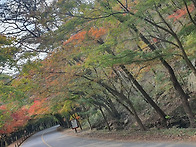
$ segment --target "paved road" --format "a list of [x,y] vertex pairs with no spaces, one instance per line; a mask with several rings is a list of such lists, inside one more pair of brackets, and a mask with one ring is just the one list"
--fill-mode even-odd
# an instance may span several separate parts
[[157,143],[143,142],[144,143],[138,142],[128,142],[110,141],[96,140],[88,139],[77,137],[69,136],[56,131],[57,126],[50,128],[42,131],[35,134],[24,142],[22,145],[22,147],[196,147],[196,144],[176,143],[161,143],[155,142]]

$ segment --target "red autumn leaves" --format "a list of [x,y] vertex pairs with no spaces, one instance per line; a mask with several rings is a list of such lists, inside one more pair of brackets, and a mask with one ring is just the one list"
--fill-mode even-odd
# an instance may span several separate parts
[[[169,19],[173,19],[175,23],[176,20],[178,20],[187,14],[187,11],[185,7],[184,8],[176,10],[174,13],[168,16]],[[192,12],[194,9],[194,5],[189,5],[191,6],[188,6],[189,11]]]
[[27,112],[28,112],[26,108],[21,108],[15,112],[14,112],[10,114],[9,114],[10,112],[7,107],[3,105],[0,109],[5,111],[3,111],[3,114],[8,116],[4,119],[5,122],[3,126],[0,130],[1,135],[2,134],[6,134],[11,133],[18,129],[18,128],[23,126],[26,125],[26,124],[30,118],[30,117]]
[[34,100],[33,104],[29,107],[30,106],[24,106],[16,111],[12,112],[11,111],[9,107],[5,105],[1,105],[0,108],[0,109],[5,117],[0,121],[4,121],[4,125],[0,128],[0,134],[8,134],[13,132],[17,130],[17,129],[26,125],[29,119],[31,119],[31,116],[33,116],[37,115],[42,114],[48,110],[48,107],[44,106],[45,100]]

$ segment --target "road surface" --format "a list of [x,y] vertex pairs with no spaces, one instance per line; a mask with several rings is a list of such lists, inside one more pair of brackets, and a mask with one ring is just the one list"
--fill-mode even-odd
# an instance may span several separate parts
[[77,137],[70,136],[60,132],[56,131],[56,130],[58,126],[57,126],[50,128],[37,133],[32,136],[25,141],[22,145],[22,147],[196,147],[196,144],[177,143],[173,143],[161,142],[162,143],[156,142],[142,142],[144,143],[138,142],[129,142],[111,141],[97,140],[93,139],[89,139]]

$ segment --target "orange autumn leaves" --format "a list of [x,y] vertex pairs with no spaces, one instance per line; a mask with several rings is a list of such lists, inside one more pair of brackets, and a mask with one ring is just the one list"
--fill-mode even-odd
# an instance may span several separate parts
[[88,31],[88,35],[94,37],[96,39],[98,39],[102,36],[106,34],[106,29],[102,28],[98,29],[96,28],[92,28]]
[[81,31],[83,32],[80,32],[72,36],[66,41],[62,44],[65,45],[73,41],[73,40],[79,42],[83,41],[85,38],[85,36],[87,32],[85,31]]
[[75,44],[80,43],[85,40],[85,38],[89,37],[94,40],[96,40],[100,38],[102,36],[106,34],[107,30],[103,28],[96,28],[92,27],[90,30],[86,31],[81,31],[76,34],[71,36],[68,40],[63,43],[63,45],[70,44],[68,43],[73,43]]

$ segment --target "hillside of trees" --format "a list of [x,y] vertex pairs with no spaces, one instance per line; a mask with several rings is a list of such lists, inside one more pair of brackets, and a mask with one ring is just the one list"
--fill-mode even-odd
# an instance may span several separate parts
[[81,128],[109,130],[138,130],[145,131],[151,128],[168,129],[173,127],[182,128],[196,128],[196,0],[190,0],[114,0],[99,0],[95,1],[77,0],[57,0],[50,2],[43,0],[8,0],[0,3],[0,23],[1,29],[0,42],[0,132],[1,146],[5,146],[21,137],[24,132],[33,132],[53,125],[57,123],[66,128],[70,128],[70,120],[77,119]]

